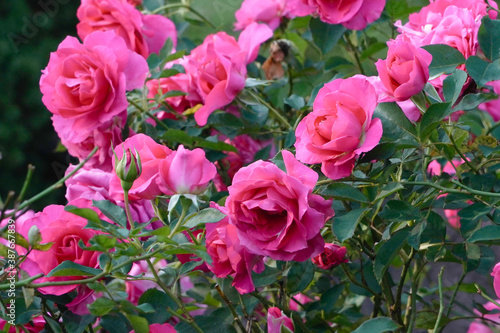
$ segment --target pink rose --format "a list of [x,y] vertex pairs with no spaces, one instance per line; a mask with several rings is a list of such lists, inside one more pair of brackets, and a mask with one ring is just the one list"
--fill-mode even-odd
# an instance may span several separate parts
[[[175,333],[177,332],[173,326],[167,323],[163,324],[155,323],[157,324],[151,324],[149,327],[149,333]],[[135,333],[135,331],[131,331],[130,333]]]
[[244,88],[247,71],[245,66],[256,59],[261,42],[262,43],[273,36],[272,30],[265,24],[252,23],[240,35],[238,42],[232,37],[223,32],[207,36],[202,44],[193,50],[190,56],[183,59],[183,64],[186,71],[192,78],[194,86],[189,89],[194,90],[193,94],[200,96],[204,105],[195,113],[195,121],[201,126],[205,125],[210,114],[214,111],[231,103],[239,92]]
[[[83,168],[66,180],[65,184],[67,188],[66,193],[66,198],[69,202],[79,199],[88,200],[90,207],[92,204],[92,200],[107,200],[123,208],[125,207],[124,201],[115,201],[109,193],[110,189],[110,185],[113,175],[111,172],[106,172],[100,169],[89,169]],[[156,215],[150,201],[141,199],[143,200],[130,200],[129,203],[132,219],[140,223],[147,223]],[[160,227],[164,225],[160,221],[151,223],[153,228]],[[67,169],[66,174],[74,170],[75,166],[71,164]]]
[[61,142],[68,150],[69,154],[81,160],[85,159],[95,147],[100,147],[97,151],[86,164],[86,167],[97,168],[107,171],[111,171],[113,155],[112,150],[112,146],[116,146],[122,142],[122,131],[126,122],[126,113],[116,117],[112,120],[105,123],[89,132],[76,132],[69,126],[71,123],[66,119],[58,115],[53,115],[52,120],[54,128],[61,140]]
[[113,30],[118,35],[123,38],[129,49],[137,53],[146,58],[152,53],[158,53],[164,45],[167,38],[170,38],[175,46],[177,35],[175,27],[172,21],[165,17],[160,15],[144,15],[131,4],[124,1],[116,0],[82,0],[81,4],[77,12],[77,16],[80,22],[77,25],[77,31],[80,38],[83,39],[94,31],[104,31]]
[[[478,108],[483,111],[488,112],[492,117],[494,121],[499,121],[500,119],[500,99],[498,98],[494,100],[493,100],[480,104]],[[487,84],[491,86],[493,87],[493,92],[497,94],[500,94],[500,80],[496,80],[498,81],[492,81]]]
[[106,124],[110,124],[115,117],[126,118],[126,110],[128,102],[124,91],[142,87],[148,71],[147,63],[143,58],[128,49],[124,41],[112,31],[104,32],[99,31],[88,36],[84,41],[83,46],[75,37],[67,37],[59,46],[57,51],[52,53],[48,65],[43,71],[40,81],[40,88],[43,95],[42,100],[45,105],[55,116],[54,123],[58,123],[59,131],[67,132],[65,139],[70,142],[82,143],[95,130]]
[[[255,289],[251,275],[252,270],[258,273],[264,271],[263,257],[252,253],[244,246],[241,244],[236,227],[228,222],[230,218],[226,217],[217,223],[211,223],[206,225],[206,242],[207,252],[212,259],[212,264],[206,266],[218,277],[224,277],[231,275],[234,279],[232,285],[242,294],[251,292]],[[225,214],[228,214],[225,208],[212,203],[211,206],[220,210]]]
[[292,320],[285,315],[278,307],[272,307],[268,309],[267,323],[268,333],[294,332],[294,326]]
[[[138,304],[138,302],[143,293],[149,289],[155,288],[159,290],[161,289],[156,282],[148,280],[131,280],[125,282],[126,290],[128,296],[128,300],[134,304]],[[138,261],[133,263],[128,275],[133,276],[140,276],[148,278],[153,278],[154,276],[149,267],[146,261]],[[154,265],[156,270],[158,271],[165,267],[167,263],[164,259]]]
[[290,310],[296,311],[300,311],[302,310],[304,305],[310,302],[311,302],[315,301],[304,294],[300,293],[295,295],[294,295],[292,299],[290,299],[289,306]]
[[481,323],[482,322],[475,321],[471,323],[466,333],[493,333],[493,332],[488,326]]
[[258,161],[240,169],[233,178],[233,183],[228,189],[229,195],[226,201],[226,205],[231,222],[237,227],[241,243],[253,253],[270,257],[275,260],[296,261],[304,261],[322,252],[324,247],[324,241],[320,232],[326,221],[334,215],[331,205],[332,201],[323,199],[320,195],[311,194],[318,178],[317,173],[299,162],[294,157],[289,151],[282,151],[283,159],[287,171],[286,173],[270,162]]
[[322,21],[331,24],[341,24],[349,29],[356,30],[363,30],[369,23],[373,22],[379,18],[385,6],[385,0],[301,0],[311,7],[315,7],[317,13]]
[[496,295],[500,298],[500,263],[497,263],[494,267],[492,272],[491,275],[492,277],[493,275],[493,284],[495,291]]
[[356,158],[359,154],[372,150],[379,142],[382,135],[382,125],[379,119],[372,119],[373,113],[377,104],[377,96],[374,88],[365,78],[354,77],[346,79],[337,79],[326,84],[318,93],[313,105],[313,111],[300,122],[296,130],[296,153],[297,159],[304,163],[322,163],[321,171],[328,177],[332,179],[339,179],[350,175],[353,169]]
[[386,60],[379,59],[376,64],[377,70],[380,78],[385,88],[390,95],[394,97],[396,101],[404,101],[422,91],[429,78],[429,66],[432,60],[431,54],[425,50],[414,46],[410,43],[399,40],[396,40],[388,43],[389,47],[387,58]]
[[348,261],[346,257],[347,249],[336,244],[330,243],[325,243],[324,251],[312,259],[313,263],[320,268],[326,270],[339,265]]
[[[140,177],[134,181],[133,187],[129,190],[129,198],[132,200],[146,199],[151,200],[155,197],[162,194],[157,184],[157,180],[159,176],[159,163],[173,152],[169,148],[157,143],[151,138],[143,134],[137,134],[127,139],[123,144],[116,147],[115,149],[118,159],[122,158],[124,149],[136,149],[140,155],[142,166],[142,172]],[[123,201],[123,190],[119,179],[113,170],[113,177],[110,183],[110,195],[116,200]],[[113,158],[113,169],[115,165],[115,161]]]
[[197,148],[192,151],[185,149],[183,145],[180,145],[177,150],[173,152],[164,160],[159,163],[159,172],[160,176],[157,181],[158,186],[162,193],[170,195],[175,194],[200,194],[205,190],[209,183],[215,176],[217,171],[215,165],[206,159],[204,150]]
[[280,25],[281,17],[284,16],[284,12],[286,7],[286,0],[268,0],[264,1],[260,0],[244,0],[239,9],[235,13],[236,21],[235,26],[235,30],[241,30],[254,22],[266,23],[271,29],[275,30]]
[[[89,245],[88,241],[98,232],[92,229],[83,229],[87,224],[87,220],[63,210],[65,206],[57,205],[46,206],[43,211],[36,214],[30,219],[23,224],[19,231],[20,234],[27,238],[30,228],[35,225],[39,228],[42,238],[42,243],[54,243],[48,251],[33,250],[28,256],[27,260],[20,266],[32,276],[39,273],[47,274],[53,269],[63,262],[68,261],[93,268],[99,267],[98,260],[99,253],[94,251],[82,250],[78,245],[80,239],[84,244]],[[45,294],[62,295],[74,290],[79,285],[67,285],[65,286],[55,286],[43,287],[37,288],[40,292]],[[81,276],[43,277],[35,281],[38,283],[60,281],[68,281],[81,279]]]

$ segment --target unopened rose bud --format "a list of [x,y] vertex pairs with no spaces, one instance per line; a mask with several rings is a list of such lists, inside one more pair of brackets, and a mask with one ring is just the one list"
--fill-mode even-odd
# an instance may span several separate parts
[[29,243],[32,247],[37,245],[41,242],[42,238],[39,228],[35,225],[34,225],[29,229],[28,234],[28,239]]
[[127,191],[132,187],[134,181],[140,176],[142,172],[142,168],[141,161],[139,153],[135,149],[135,156],[130,149],[125,149],[122,158],[119,160],[115,154],[115,171],[118,177],[121,181],[121,184],[124,190]]
[[342,247],[336,244],[326,243],[323,253],[320,254],[313,258],[312,257],[312,262],[320,268],[323,269],[329,269],[336,266],[341,265],[339,264],[348,262],[346,255],[347,251],[345,247]]

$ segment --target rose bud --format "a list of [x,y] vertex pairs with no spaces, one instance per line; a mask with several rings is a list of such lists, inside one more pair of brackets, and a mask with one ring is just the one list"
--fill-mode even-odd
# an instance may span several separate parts
[[342,247],[336,244],[330,243],[326,243],[325,246],[324,251],[320,254],[313,258],[312,257],[312,262],[320,268],[325,270],[339,265],[339,264],[348,262],[346,255],[347,251],[345,247]]
[[121,184],[124,190],[124,191],[128,191],[132,186],[134,181],[140,176],[142,172],[142,168],[140,156],[135,148],[135,155],[133,155],[130,148],[129,149],[125,149],[125,153],[119,161],[115,153],[115,171],[118,177],[121,181]]

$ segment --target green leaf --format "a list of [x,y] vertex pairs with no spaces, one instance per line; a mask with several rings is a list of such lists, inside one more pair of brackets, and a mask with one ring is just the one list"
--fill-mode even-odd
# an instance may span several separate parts
[[383,199],[399,191],[400,190],[404,189],[404,186],[398,183],[391,183],[387,185],[382,189],[382,190],[377,196],[375,199],[375,201],[377,201],[381,199]]
[[395,103],[389,103],[379,103],[376,108],[375,113],[381,115],[390,122],[396,125],[403,130],[416,138],[416,130],[415,125],[411,123],[411,122],[406,116],[400,107]]
[[377,317],[366,321],[362,324],[355,330],[351,333],[379,333],[397,330],[400,326],[389,318],[385,317]]
[[348,239],[352,237],[357,226],[363,217],[368,211],[368,210],[364,208],[360,208],[351,211],[346,214],[339,217],[334,217],[332,227],[333,232],[337,238],[341,243]]
[[285,104],[287,104],[293,108],[293,109],[298,110],[302,109],[305,105],[305,102],[303,97],[294,94],[284,99]]
[[162,139],[190,146],[194,146],[206,148],[219,151],[227,151],[238,152],[238,150],[233,146],[224,142],[214,142],[198,137],[194,137],[190,135],[184,131],[176,129],[170,129],[162,135]]
[[95,316],[103,316],[107,314],[115,308],[115,302],[110,299],[101,297],[95,300],[92,304],[88,305],[88,308],[91,314]]
[[168,307],[175,311],[178,307],[174,301],[163,292],[159,290],[153,288],[145,291],[141,296],[138,302],[139,305],[144,304],[150,304],[155,309],[155,313],[149,313],[145,315],[149,322],[164,322],[170,318],[171,314],[167,311]]
[[339,24],[335,25],[327,24],[318,19],[319,18],[314,18],[310,20],[309,28],[312,34],[313,40],[314,42],[322,52],[324,55],[334,48],[338,41],[346,30],[346,28]]
[[450,105],[454,105],[456,101],[461,94],[462,90],[467,79],[467,72],[457,69],[455,69],[452,74],[444,79],[443,84],[443,94],[446,102],[450,102]]
[[102,213],[112,221],[125,228],[127,227],[127,218],[124,209],[114,204],[107,200],[102,200],[98,201],[93,199],[93,206],[97,207]]
[[75,263],[71,261],[66,260],[50,271],[47,275],[47,277],[66,276],[94,276],[102,273],[102,269],[97,269]]
[[421,47],[432,54],[432,61],[429,67],[429,75],[432,77],[442,73],[450,73],[458,66],[465,63],[465,58],[461,52],[454,48],[448,45],[442,44],[434,44],[432,45],[428,45]]
[[466,241],[470,243],[482,242],[493,241],[500,241],[500,226],[498,225],[489,225],[481,228],[475,231]]
[[145,318],[138,316],[130,314],[124,314],[131,324],[133,328],[135,333],[149,333],[149,326],[148,322]]
[[387,44],[382,42],[375,42],[366,48],[361,54],[361,60],[363,60],[370,57],[376,53],[383,50],[387,48]]
[[370,203],[367,197],[357,189],[349,185],[342,183],[334,183],[329,185],[320,192],[322,196],[327,196],[343,200],[355,201],[363,203]]
[[411,228],[406,228],[400,230],[394,234],[391,238],[383,243],[379,249],[374,262],[374,272],[376,277],[379,282],[381,281],[387,269],[394,259],[398,254],[399,250],[403,247],[410,233]]
[[323,310],[327,313],[332,311],[334,309],[335,303],[336,303],[345,287],[345,285],[341,284],[337,284],[332,287],[325,292],[321,294],[319,309],[319,310]]
[[62,317],[62,319],[65,327],[68,332],[77,333],[82,333],[89,327],[87,326],[95,321],[95,317],[91,315],[85,315],[81,316],[74,314],[70,311],[64,311]]
[[306,289],[309,285],[313,279],[315,267],[313,263],[309,260],[304,262],[294,262],[288,273],[287,278],[287,287],[288,291],[292,294],[298,293]]
[[392,222],[399,222],[420,219],[420,211],[415,207],[408,203],[404,201],[396,200],[389,200],[385,205],[384,209],[382,211],[379,216]]
[[75,206],[71,205],[66,205],[68,206],[65,206],[64,210],[71,213],[84,218],[90,221],[94,222],[98,224],[100,223],[100,220],[98,214],[93,210],[89,208],[79,208]]
[[262,272],[258,274],[254,272],[252,272],[252,278],[255,287],[259,287],[268,285],[272,283],[276,282],[282,271],[278,269],[273,267],[265,266],[265,270]]
[[100,326],[110,333],[117,333],[130,332],[131,328],[127,324],[128,320],[120,313],[111,313],[102,317],[99,322]]
[[497,60],[500,56],[500,21],[496,20],[492,20],[487,16],[483,17],[481,25],[478,32],[478,39],[479,45],[485,56],[490,60]]
[[201,262],[197,261],[191,261],[184,263],[181,267],[179,271],[179,276],[182,276],[187,274],[193,270],[193,269],[202,264]]
[[499,98],[497,97],[499,96],[494,93],[479,93],[475,94],[468,94],[463,97],[463,99],[453,108],[453,112],[462,110],[463,111],[467,111],[475,109],[477,106],[489,100],[493,100]]
[[193,228],[201,224],[211,223],[215,223],[221,221],[226,215],[219,210],[214,208],[207,208],[200,211],[201,212],[194,213],[187,217],[187,222],[183,225],[187,228]]
[[482,87],[486,85],[489,81],[497,80],[500,76],[500,60],[498,59],[492,62],[485,61],[480,58],[476,56],[470,56],[466,62],[466,67],[469,74],[474,80],[478,86]]
[[440,121],[445,117],[450,114],[452,110],[451,111],[450,103],[437,103],[432,105],[427,109],[423,115],[420,124],[419,122],[420,128],[419,126],[420,132],[420,139],[425,140],[432,131],[438,126]]

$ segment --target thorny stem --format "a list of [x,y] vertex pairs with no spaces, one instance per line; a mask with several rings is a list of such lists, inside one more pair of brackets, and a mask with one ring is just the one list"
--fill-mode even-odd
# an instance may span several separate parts
[[248,90],[249,94],[256,99],[263,105],[267,107],[271,112],[272,115],[287,128],[291,130],[292,127],[279,111],[277,110],[259,96],[249,89]]
[[444,309],[443,293],[442,278],[444,271],[444,266],[442,266],[438,276],[439,299],[439,309],[438,316],[436,320],[433,332],[437,332],[443,315]]
[[233,316],[234,320],[237,324],[240,329],[245,333],[246,329],[238,315],[235,308],[234,308],[233,304],[227,297],[221,289],[219,285],[217,284],[216,283],[215,287],[217,291],[224,301],[228,306]]
[[218,28],[212,23],[204,16],[200,13],[188,5],[180,3],[175,3],[177,4],[170,4],[159,7],[152,11],[152,14],[156,14],[163,10],[175,8],[184,8],[188,10],[197,16],[201,19],[208,25],[214,29]]

